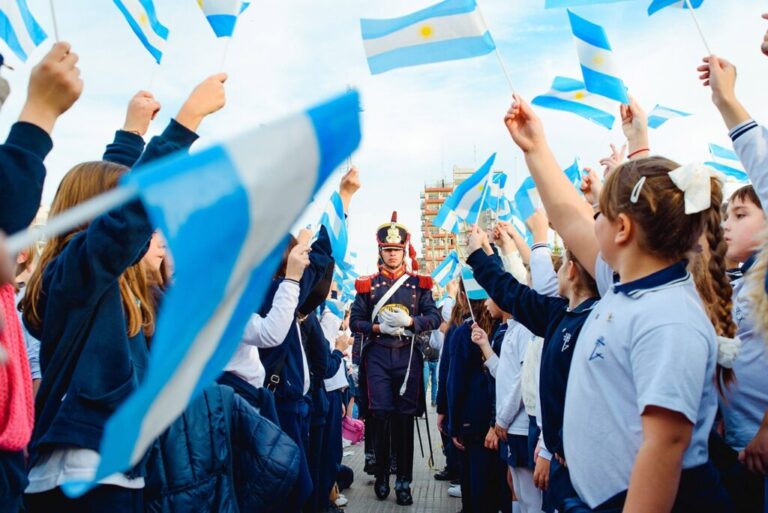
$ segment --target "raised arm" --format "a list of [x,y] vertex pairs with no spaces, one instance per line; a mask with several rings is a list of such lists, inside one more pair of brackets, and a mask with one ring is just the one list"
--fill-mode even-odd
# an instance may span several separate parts
[[113,142],[108,145],[103,156],[103,160],[112,162],[131,167],[137,162],[144,150],[145,144],[143,138],[147,131],[151,122],[159,111],[161,107],[150,92],[140,91],[129,102],[124,127],[116,132]]
[[83,86],[77,66],[78,56],[71,51],[68,43],[61,42],[56,44],[31,73],[26,101],[17,123],[13,125],[5,143],[0,146],[0,230],[12,234],[25,228],[33,221],[39,208],[46,172],[44,160],[53,147],[51,133],[58,118],[71,107],[80,96]]
[[566,244],[574,253],[590,274],[594,274],[594,264],[599,250],[594,232],[594,222],[592,209],[580,196],[558,165],[547,143],[542,123],[528,103],[518,96],[514,94],[514,102],[507,113],[504,120],[508,130],[514,141],[524,153],[529,171],[534,180],[543,203],[553,227],[561,236]]

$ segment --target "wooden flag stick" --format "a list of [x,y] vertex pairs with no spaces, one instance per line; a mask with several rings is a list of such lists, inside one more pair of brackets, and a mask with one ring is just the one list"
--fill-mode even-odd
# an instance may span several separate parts
[[[509,86],[511,93],[513,94],[515,93],[515,89],[512,82],[511,77],[504,61],[497,46],[494,40],[494,52],[498,60],[499,64]],[[476,4],[478,14],[479,14],[484,26],[487,28],[488,26],[482,13],[479,3]]]
[[690,1],[691,0],[684,0],[686,6],[692,17],[701,38],[706,50],[708,55],[713,55],[710,47],[705,36],[694,9]]
[[233,36],[230,36],[226,38],[226,40],[224,50],[222,56],[219,72],[224,72],[227,57],[231,41]]
[[57,21],[54,5],[54,0],[49,0],[49,4],[52,18],[52,22],[53,26],[55,43],[60,41],[58,26]]

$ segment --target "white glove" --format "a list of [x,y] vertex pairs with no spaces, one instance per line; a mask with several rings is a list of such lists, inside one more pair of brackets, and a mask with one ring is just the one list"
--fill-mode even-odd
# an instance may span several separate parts
[[380,332],[387,335],[394,336],[403,336],[405,331],[403,327],[393,326],[385,322],[380,324]]
[[395,327],[408,327],[412,322],[412,318],[406,313],[401,310],[394,311],[387,311],[381,312],[379,316],[381,320],[385,323]]

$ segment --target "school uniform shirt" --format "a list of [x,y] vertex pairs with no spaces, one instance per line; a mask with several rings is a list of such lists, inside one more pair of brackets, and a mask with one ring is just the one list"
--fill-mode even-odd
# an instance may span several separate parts
[[[733,281],[733,318],[737,325],[737,335],[742,342],[741,351],[734,363],[733,370],[737,377],[736,381],[725,390],[725,399],[720,401],[720,407],[723,415],[725,428],[725,442],[734,450],[741,451],[749,444],[758,431],[768,407],[768,354],[765,337],[756,329],[753,314],[753,306],[749,296],[749,271],[757,258],[755,254],[741,266],[741,276]],[[756,192],[764,207],[768,208],[768,162],[768,130],[751,120],[734,128],[730,133],[735,150],[749,175]]]
[[525,408],[529,416],[533,417],[537,416],[538,390],[538,373],[543,345],[543,338],[534,336],[529,342],[524,355],[521,373],[521,385],[522,397]]
[[522,325],[511,318],[507,323],[508,327],[502,344],[497,371],[494,375],[496,381],[495,385],[496,395],[496,424],[507,430],[509,434],[528,436],[529,420],[522,398],[522,368],[525,354],[531,341],[534,337],[532,333]]
[[259,348],[269,348],[278,346],[284,341],[294,321],[294,313],[298,305],[299,293],[299,285],[291,281],[282,281],[279,286],[269,312],[264,318],[257,313],[252,314],[245,328],[244,333],[236,351],[223,371],[230,372],[244,380],[254,387],[259,388],[263,387],[265,376],[265,369],[259,357]]
[[[348,336],[350,332],[343,332],[339,331],[343,319],[341,319],[327,308],[326,308],[322,315],[320,322],[323,332],[329,344],[331,352],[335,351],[335,339],[343,334]],[[345,369],[346,367],[343,360],[341,365],[333,377],[325,380],[324,385],[327,392],[343,389],[348,386],[348,381]]]
[[593,508],[628,488],[636,457],[643,440],[641,415],[649,405],[680,413],[694,425],[692,439],[683,456],[683,470],[704,464],[708,459],[708,439],[717,408],[717,393],[713,381],[717,358],[716,336],[684,261],[630,283],[609,285],[613,273],[599,256],[596,265],[602,299],[595,307],[582,331],[572,362],[565,406],[564,439],[572,482],[581,499]]
[[558,287],[558,278],[552,262],[552,251],[547,243],[538,243],[532,247],[530,259],[531,279],[532,287],[541,294],[546,295],[557,295]]

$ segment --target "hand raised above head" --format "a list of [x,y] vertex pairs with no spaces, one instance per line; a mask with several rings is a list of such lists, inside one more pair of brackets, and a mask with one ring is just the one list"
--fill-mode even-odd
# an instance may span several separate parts
[[513,102],[506,114],[504,118],[504,122],[513,140],[524,153],[531,152],[546,146],[546,140],[542,123],[529,104],[519,96],[513,93]]
[[162,107],[150,92],[143,91],[139,91],[130,101],[127,109],[126,118],[123,130],[135,133],[143,137],[146,133],[151,122],[155,117]]
[[228,77],[226,73],[219,73],[209,77],[199,84],[192,92],[182,107],[176,119],[181,124],[192,131],[196,131],[203,119],[207,116],[220,110],[226,104],[226,94],[224,85]]

